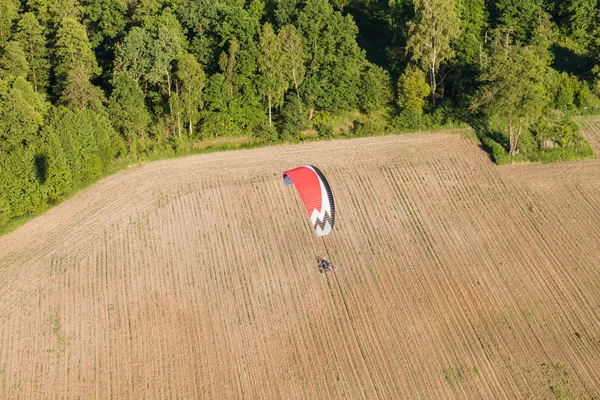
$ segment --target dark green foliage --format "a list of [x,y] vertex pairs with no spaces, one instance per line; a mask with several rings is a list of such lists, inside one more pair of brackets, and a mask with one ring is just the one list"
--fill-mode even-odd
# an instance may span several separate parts
[[28,12],[23,14],[17,25],[17,30],[13,38],[20,43],[25,53],[29,68],[29,73],[28,78],[32,83],[36,91],[45,91],[49,83],[50,64],[48,58],[48,51],[46,47],[46,40],[43,28],[38,21],[33,13]]
[[144,157],[149,153],[185,152],[194,147],[194,141],[216,136],[252,136],[251,143],[302,139],[313,126],[321,137],[426,129],[470,121],[497,162],[566,159],[591,155],[588,144],[567,126],[543,116],[555,113],[597,113],[600,108],[600,44],[597,31],[600,21],[596,0],[500,0],[492,3],[481,0],[37,0],[5,0],[0,3],[0,182],[0,226],[15,216],[38,210],[105,174],[117,156]]
[[98,178],[108,168],[115,157],[124,151],[124,143],[112,127],[108,118],[91,110],[72,110],[60,108],[54,111],[45,130],[45,137],[57,137],[66,157],[68,167],[71,172],[74,187],[87,184]]
[[3,78],[13,79],[20,76],[26,78],[29,74],[29,65],[25,54],[20,43],[15,41],[11,41],[6,44],[2,56],[0,59],[0,77]]
[[55,94],[60,97],[65,88],[69,74],[76,67],[83,68],[88,76],[93,77],[100,73],[96,58],[93,52],[84,27],[77,20],[67,17],[62,19],[57,34],[54,56],[56,61],[56,65],[54,69],[57,83],[55,89]]
[[307,116],[307,111],[300,98],[299,98],[294,94],[289,94],[281,112],[282,121],[281,126],[281,138],[285,140],[292,138],[297,138],[299,133],[304,130],[308,129],[309,123]]
[[7,154],[0,157],[0,191],[4,200],[4,210],[11,218],[15,217],[19,217],[37,210],[44,203],[44,198],[39,178],[36,170],[35,153],[31,148],[19,147]]
[[378,109],[385,105],[389,104],[392,98],[392,94],[390,78],[388,72],[377,66],[370,64],[365,70],[362,75],[359,86],[358,99],[359,105],[362,110],[368,113]]
[[47,198],[51,203],[59,200],[72,189],[73,183],[72,174],[68,166],[67,157],[55,132],[47,132],[44,138],[44,143],[40,148],[37,156],[38,164],[42,164],[38,168],[43,185],[42,186]]
[[358,104],[358,95],[361,71],[366,62],[364,51],[359,48],[356,42],[358,29],[350,15],[344,16],[339,12],[334,10],[327,0],[307,0],[305,5],[298,17],[298,29],[302,36],[305,44],[306,77],[300,88],[300,92],[308,105],[334,112],[342,110],[348,110],[356,108]]
[[422,111],[412,108],[408,108],[401,111],[397,116],[392,119],[391,124],[391,128],[397,130],[407,130],[418,129],[422,127],[423,123],[422,119],[423,115]]
[[90,38],[90,42],[93,48],[98,47],[103,42],[117,37],[123,33],[126,21],[127,3],[123,0],[85,0],[81,2],[84,4],[84,21],[91,32]]
[[12,28],[15,21],[18,17],[19,2],[15,0],[2,0],[0,3],[0,48],[3,48],[10,39],[12,35]]
[[22,77],[18,77],[11,86],[0,80],[0,153],[8,154],[30,144],[35,140],[37,132],[44,122],[44,106],[39,97],[33,90],[32,86]]
[[495,2],[494,15],[493,15],[496,26],[501,27],[512,36],[521,41],[526,41],[530,40],[539,16],[543,12],[541,0],[499,0]]
[[121,135],[126,141],[129,152],[134,153],[145,150],[144,142],[147,137],[147,129],[151,119],[145,103],[144,94],[135,79],[129,73],[116,73],[113,79],[113,90],[110,98],[108,110],[113,126]]

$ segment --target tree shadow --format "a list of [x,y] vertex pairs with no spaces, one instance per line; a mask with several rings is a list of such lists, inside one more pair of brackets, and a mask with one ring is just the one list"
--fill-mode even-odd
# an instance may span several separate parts
[[47,171],[48,163],[47,156],[43,154],[39,154],[35,156],[36,174],[36,176],[40,184],[44,184],[47,178]]
[[554,57],[554,59],[552,67],[560,72],[566,72],[574,75],[581,79],[585,79],[589,78],[590,71],[593,66],[593,59],[584,54],[579,54],[569,48],[555,44],[550,47],[550,50]]

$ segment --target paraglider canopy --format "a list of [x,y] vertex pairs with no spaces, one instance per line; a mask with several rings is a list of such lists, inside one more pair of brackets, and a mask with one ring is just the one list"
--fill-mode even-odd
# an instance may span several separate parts
[[303,202],[312,224],[316,232],[317,236],[323,236],[329,234],[333,228],[335,217],[335,209],[333,197],[329,184],[322,173],[316,166],[306,165],[284,172],[283,178],[286,185],[294,184]]

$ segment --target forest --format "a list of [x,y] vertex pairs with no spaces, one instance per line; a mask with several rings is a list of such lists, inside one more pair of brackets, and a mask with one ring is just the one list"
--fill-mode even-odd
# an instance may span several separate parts
[[161,157],[193,150],[201,143],[220,138],[248,138],[230,143],[254,144],[311,140],[341,136],[359,136],[468,125],[473,128],[496,163],[564,160],[594,156],[572,117],[600,112],[600,24],[597,0],[232,0],[1,0],[0,5],[0,228],[17,218],[43,210],[122,165],[149,157]]

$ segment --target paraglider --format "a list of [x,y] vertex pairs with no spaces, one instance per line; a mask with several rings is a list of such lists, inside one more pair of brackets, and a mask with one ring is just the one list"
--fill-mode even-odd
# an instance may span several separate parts
[[324,175],[317,167],[310,165],[306,165],[284,172],[283,175],[284,182],[287,186],[293,184],[296,188],[302,200],[316,234],[321,240],[325,255],[319,258],[319,265],[318,269],[322,273],[329,270],[334,271],[335,267],[327,261],[327,251],[323,237],[332,232],[335,220],[335,205],[331,189]]

